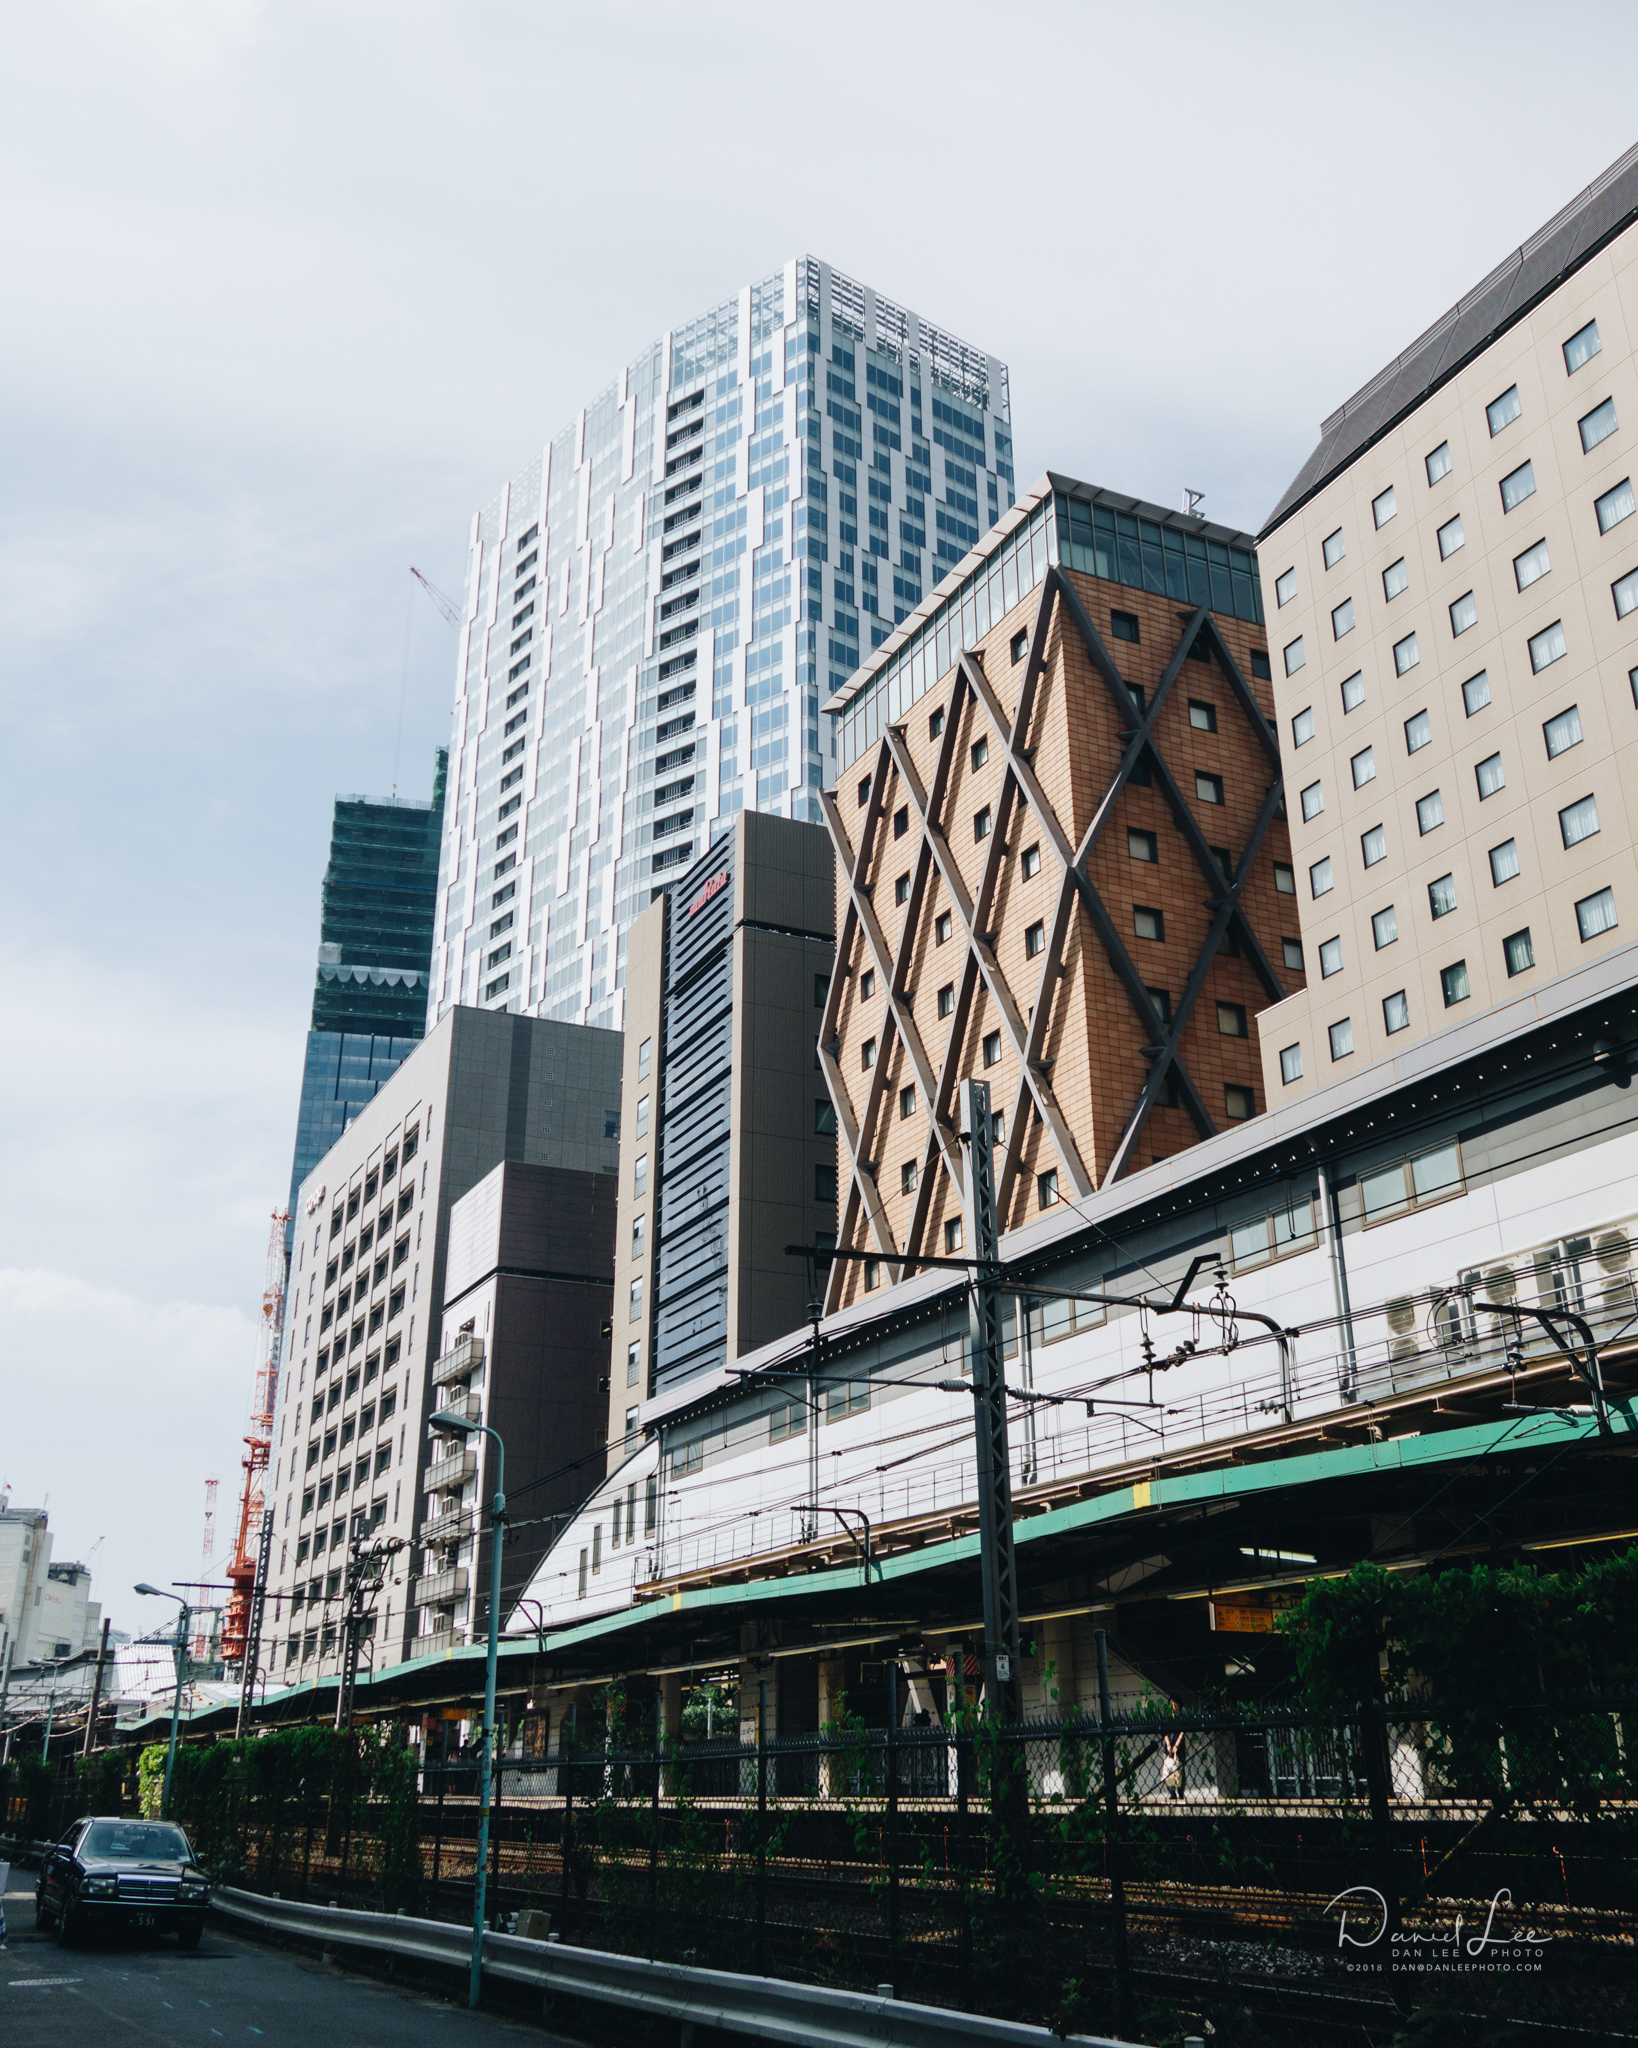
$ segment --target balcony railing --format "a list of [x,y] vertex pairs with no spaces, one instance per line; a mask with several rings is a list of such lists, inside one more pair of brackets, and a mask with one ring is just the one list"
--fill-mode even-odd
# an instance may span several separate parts
[[471,1529],[471,1515],[465,1510],[455,1507],[442,1509],[425,1520],[417,1534],[417,1541],[428,1545],[457,1539]]
[[431,1374],[432,1384],[438,1386],[465,1377],[482,1366],[484,1362],[484,1341],[480,1336],[470,1335],[460,1339],[452,1348],[434,1361]]
[[435,1460],[429,1465],[426,1483],[429,1491],[446,1491],[463,1485],[476,1475],[477,1467],[477,1455],[472,1449],[460,1449],[453,1454]]
[[468,1569],[463,1565],[421,1579],[416,1586],[414,1597],[416,1606],[442,1605],[465,1599],[468,1588]]

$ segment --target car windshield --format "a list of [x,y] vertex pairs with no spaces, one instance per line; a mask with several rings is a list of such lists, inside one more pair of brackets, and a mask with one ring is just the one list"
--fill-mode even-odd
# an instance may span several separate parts
[[172,1825],[138,1822],[99,1822],[90,1827],[81,1854],[98,1859],[134,1862],[170,1862],[191,1860],[191,1852],[186,1838],[180,1829]]

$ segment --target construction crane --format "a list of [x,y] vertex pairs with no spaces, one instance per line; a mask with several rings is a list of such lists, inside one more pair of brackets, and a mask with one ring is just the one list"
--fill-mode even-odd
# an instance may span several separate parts
[[[201,1580],[208,1581],[215,1554],[215,1516],[219,1480],[215,1477],[207,1477],[205,1484],[205,1507],[201,1563]],[[202,1630],[194,1639],[194,1657],[203,1661],[208,1638]]]
[[446,623],[458,629],[461,623],[460,613],[456,603],[435,586],[418,569],[411,565],[410,572],[427,592]]
[[237,1666],[243,1661],[258,1572],[258,1557],[265,1502],[265,1474],[269,1463],[277,1395],[286,1283],[284,1236],[289,1212],[276,1209],[271,1217],[257,1356],[243,1469],[244,1477],[234,1551],[224,1571],[230,1589],[220,1646],[225,1667]]

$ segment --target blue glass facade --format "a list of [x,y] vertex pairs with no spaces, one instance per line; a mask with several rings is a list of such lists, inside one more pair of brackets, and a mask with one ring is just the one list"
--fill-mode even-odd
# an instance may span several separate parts
[[386,1036],[313,1030],[308,1033],[290,1191],[291,1221],[286,1225],[287,1258],[293,1235],[296,1192],[305,1178],[417,1044],[421,1035]]
[[817,822],[820,789],[834,768],[831,731],[819,708],[1015,501],[1008,378],[1004,364],[826,264],[805,255],[653,344],[473,520],[440,874],[431,1020],[458,1002],[618,1028],[623,1024],[624,934],[631,921],[750,809]]

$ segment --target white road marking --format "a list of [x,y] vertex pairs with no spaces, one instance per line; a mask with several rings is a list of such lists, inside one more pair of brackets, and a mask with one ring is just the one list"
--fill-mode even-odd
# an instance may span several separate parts
[[17,1979],[9,1980],[9,1988],[34,1988],[63,1986],[78,1983],[84,1980],[76,1977],[48,1977],[32,1979]]

